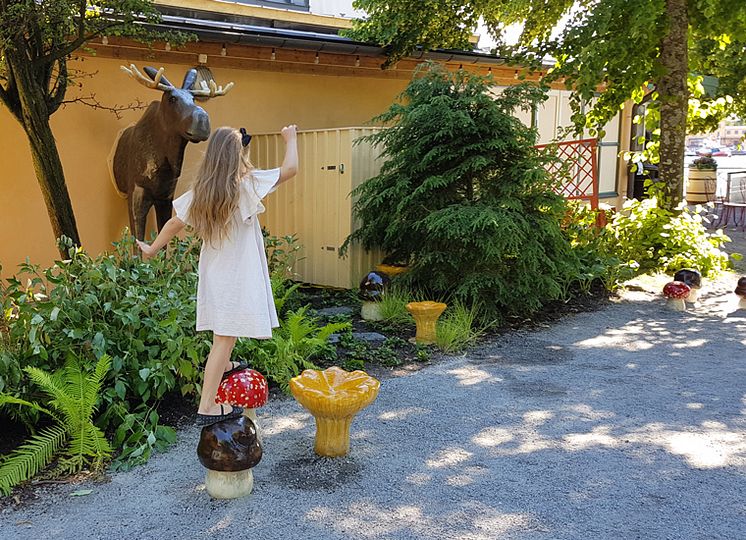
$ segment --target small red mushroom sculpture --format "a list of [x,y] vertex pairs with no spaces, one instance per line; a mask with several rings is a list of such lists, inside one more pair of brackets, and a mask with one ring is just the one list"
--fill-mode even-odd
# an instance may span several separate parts
[[738,308],[741,309],[746,309],[746,276],[742,277],[738,280],[737,286],[735,290],[735,294],[740,297]]
[[699,301],[700,291],[702,287],[702,277],[700,272],[694,269],[685,268],[680,270],[675,273],[673,279],[676,281],[682,282],[689,286],[691,290],[690,294],[684,301],[691,303],[696,303]]
[[256,427],[259,440],[261,442],[261,434],[255,410],[265,405],[268,399],[268,386],[265,377],[257,371],[252,369],[245,369],[231,374],[221,381],[216,397],[216,403],[226,403],[244,408],[243,415],[250,419]]
[[664,286],[663,291],[663,295],[667,298],[667,302],[666,306],[670,309],[677,311],[686,311],[686,306],[685,301],[689,296],[691,292],[691,288],[685,283],[678,281],[672,281]]

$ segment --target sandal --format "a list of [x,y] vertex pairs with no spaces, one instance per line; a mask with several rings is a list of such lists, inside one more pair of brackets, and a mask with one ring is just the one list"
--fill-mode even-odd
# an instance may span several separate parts
[[231,411],[227,413],[224,413],[224,405],[220,404],[221,415],[208,415],[197,413],[196,421],[199,426],[208,426],[223,421],[240,417],[243,413],[244,409],[240,407],[233,406]]
[[224,379],[236,372],[241,371],[248,369],[248,364],[242,361],[231,361],[231,369],[224,372],[221,378]]

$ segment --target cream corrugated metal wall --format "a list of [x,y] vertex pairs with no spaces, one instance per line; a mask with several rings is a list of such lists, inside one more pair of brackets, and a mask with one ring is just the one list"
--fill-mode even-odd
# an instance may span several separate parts
[[[300,257],[294,268],[297,280],[318,285],[348,288],[355,288],[365,274],[382,260],[379,254],[366,252],[359,246],[353,244],[345,258],[339,258],[339,249],[348,235],[353,231],[352,202],[351,191],[365,180],[378,174],[381,165],[375,147],[368,143],[352,144],[355,140],[373,132],[376,128],[345,128],[302,132],[298,133],[299,173],[295,178],[281,185],[265,201],[266,213],[260,220],[272,235],[281,236],[296,234],[302,248]],[[260,169],[274,168],[281,165],[284,154],[284,143],[279,133],[254,135],[251,144],[252,163]]]

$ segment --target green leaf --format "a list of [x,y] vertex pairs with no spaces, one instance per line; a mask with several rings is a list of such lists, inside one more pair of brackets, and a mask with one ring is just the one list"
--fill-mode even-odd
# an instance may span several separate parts
[[90,494],[93,493],[93,489],[84,489],[82,490],[78,490],[71,493],[70,492],[70,496],[85,496]]

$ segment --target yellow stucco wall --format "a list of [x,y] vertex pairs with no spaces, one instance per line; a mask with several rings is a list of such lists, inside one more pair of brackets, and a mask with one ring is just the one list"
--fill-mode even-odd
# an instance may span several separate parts
[[[406,80],[282,73],[211,68],[218,83],[235,82],[235,87],[227,96],[214,99],[203,105],[209,114],[213,128],[224,125],[243,126],[253,133],[278,131],[284,124],[297,123],[300,129],[320,129],[361,125],[387,108],[406,85]],[[82,241],[89,253],[98,253],[109,248],[127,224],[126,202],[115,193],[110,180],[107,159],[118,132],[139,118],[143,111],[127,111],[120,120],[111,113],[74,104],[52,116],[52,126],[58,145]],[[47,213],[33,169],[27,141],[21,127],[4,108],[0,107],[0,153],[2,165],[0,176],[0,262],[3,276],[13,273],[17,264],[29,257],[32,262],[49,265],[57,255]],[[87,57],[78,68],[97,73],[95,77],[84,80],[84,96],[92,92],[104,104],[127,104],[138,98],[145,103],[160,98],[160,93],[138,85],[119,70],[122,61]],[[188,145],[181,179],[177,188],[177,195],[183,192],[193,175],[205,143]],[[165,74],[175,84],[179,85],[188,66],[165,64]],[[69,98],[79,94],[71,89]]]

